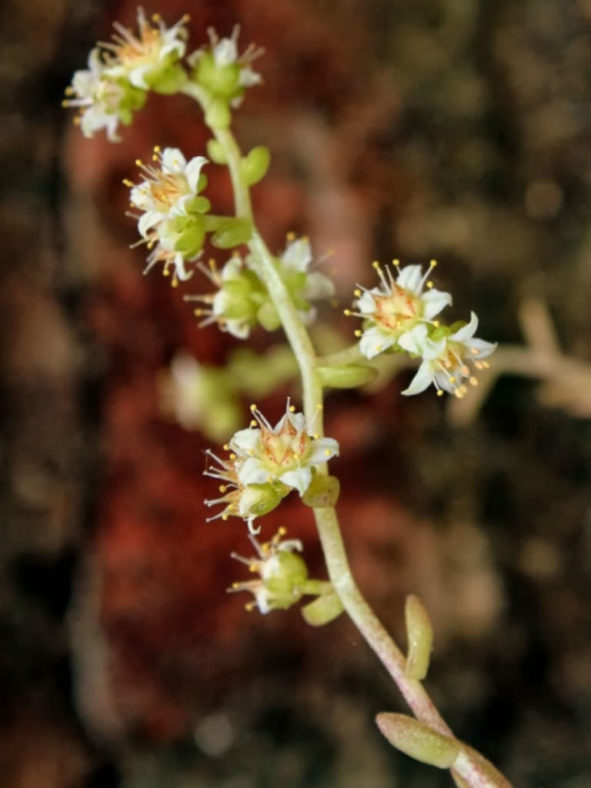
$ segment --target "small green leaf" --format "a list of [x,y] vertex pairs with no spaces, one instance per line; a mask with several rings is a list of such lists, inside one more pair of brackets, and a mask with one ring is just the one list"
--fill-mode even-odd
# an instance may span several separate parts
[[312,508],[323,508],[335,506],[340,493],[340,484],[338,478],[322,473],[316,473],[313,477],[307,489],[302,498],[303,502],[308,506]]
[[374,380],[378,373],[376,369],[370,366],[361,364],[349,364],[343,365],[320,366],[316,368],[323,386],[337,388],[352,388],[366,384]]
[[207,153],[210,160],[219,165],[226,165],[228,161],[224,148],[218,140],[213,138],[207,141]]
[[329,593],[321,596],[303,607],[301,611],[303,617],[308,624],[312,626],[322,626],[336,619],[343,611],[343,605],[335,591]]
[[419,598],[413,595],[409,595],[406,600],[405,609],[405,616],[408,646],[405,673],[410,679],[423,680],[427,674],[433,642],[433,631],[430,619],[426,609]]
[[250,151],[247,156],[242,159],[240,163],[240,168],[242,176],[248,186],[252,186],[261,180],[265,175],[268,169],[270,162],[270,151],[264,146],[257,146]]
[[396,749],[417,760],[436,767],[444,769],[450,768],[456,760],[460,752],[460,743],[452,737],[440,733],[428,725],[406,715],[394,713],[381,713],[376,716],[376,723],[381,732]]

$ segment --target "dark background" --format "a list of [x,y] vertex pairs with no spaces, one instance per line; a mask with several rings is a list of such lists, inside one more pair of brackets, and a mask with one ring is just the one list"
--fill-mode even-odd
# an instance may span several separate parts
[[[399,397],[407,372],[372,393],[335,393],[327,405],[328,431],[343,447],[335,470],[344,483],[339,510],[356,577],[369,600],[401,643],[403,596],[418,593],[432,613],[437,641],[427,687],[455,731],[494,760],[519,787],[582,788],[591,784],[589,599],[590,335],[590,1],[380,0],[244,0],[203,2],[144,3],[171,23],[190,10],[195,49],[212,23],[225,35],[240,21],[243,45],[253,40],[268,50],[258,64],[266,83],[250,93],[235,128],[244,148],[265,142],[274,154],[269,176],[254,192],[260,227],[278,251],[288,230],[308,233],[317,251],[335,250],[328,264],[345,305],[356,281],[372,284],[371,260],[438,261],[437,285],[454,293],[455,318],[477,310],[483,338],[524,348],[513,363],[500,350],[491,392],[464,412],[428,393],[410,400]],[[157,398],[157,374],[180,348],[209,363],[223,363],[234,346],[229,336],[197,328],[189,308],[158,274],[142,278],[143,252],[128,250],[136,237],[121,181],[154,144],[181,146],[188,156],[202,153],[207,136],[189,99],[153,97],[119,145],[82,138],[60,106],[62,92],[96,40],[108,38],[111,20],[133,21],[133,3],[5,0],[0,10],[2,37],[1,89],[2,367],[0,598],[1,783],[9,788],[258,786],[364,788],[449,786],[449,776],[398,755],[381,739],[371,720],[380,710],[402,710],[402,700],[352,626],[344,617],[319,632],[305,627],[296,609],[263,617],[243,612],[244,599],[225,595],[227,584],[243,575],[228,553],[250,550],[240,522],[205,524],[202,499],[213,492],[201,475],[206,439],[163,418]],[[302,539],[316,575],[323,569],[310,516],[290,499],[264,526],[267,536],[281,523]],[[220,210],[232,210],[225,177],[212,175],[208,192]],[[287,389],[259,403],[272,419],[281,412]],[[351,338],[352,323],[329,310],[322,314]],[[534,342],[543,346],[545,379],[536,377]],[[261,351],[273,340],[255,331],[254,344]]]

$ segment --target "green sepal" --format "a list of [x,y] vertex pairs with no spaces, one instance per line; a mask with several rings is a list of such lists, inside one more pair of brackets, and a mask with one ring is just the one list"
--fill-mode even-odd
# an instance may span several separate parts
[[286,486],[280,483],[278,484],[264,483],[262,484],[251,484],[246,486],[242,494],[241,503],[249,514],[259,517],[267,514],[276,508],[284,497],[289,493],[290,489]]
[[211,208],[211,204],[209,200],[205,197],[201,195],[198,195],[191,200],[187,205],[186,208],[189,213],[195,213],[200,214],[207,213]]
[[177,235],[174,246],[175,250],[182,253],[186,257],[190,259],[198,254],[202,248],[205,238],[205,226],[202,217],[197,215],[189,217],[179,217],[173,220]]
[[179,92],[181,87],[187,82],[188,77],[185,71],[179,63],[173,63],[159,70],[155,76],[148,79],[151,89],[155,92],[166,95],[171,95]]
[[212,52],[206,52],[201,55],[194,69],[194,78],[213,95],[225,97],[227,99],[234,98],[242,89],[239,84],[241,69],[240,63],[231,63],[224,65],[218,65]]
[[240,171],[243,179],[249,187],[259,182],[265,175],[268,169],[270,162],[270,154],[269,149],[264,146],[256,146],[240,161]]
[[352,388],[364,385],[375,379],[379,372],[373,367],[361,364],[348,364],[346,365],[341,365],[321,366],[317,367],[317,372],[324,387],[341,388]]
[[340,482],[336,477],[317,472],[313,477],[307,489],[302,498],[303,503],[312,508],[320,508],[333,507],[336,505],[340,492]]
[[216,139],[213,138],[208,140],[206,147],[208,156],[210,160],[219,165],[226,165],[228,162],[227,156],[223,145]]
[[309,625],[318,627],[329,623],[335,619],[343,612],[344,608],[340,599],[334,590],[321,596],[304,606],[301,610],[302,615],[304,619]]
[[249,219],[243,218],[225,218],[220,228],[213,235],[211,240],[213,245],[223,249],[232,248],[250,240],[252,233],[252,223]]
[[275,331],[281,326],[281,321],[276,309],[272,303],[266,300],[259,309],[257,313],[257,319],[261,326],[267,331]]

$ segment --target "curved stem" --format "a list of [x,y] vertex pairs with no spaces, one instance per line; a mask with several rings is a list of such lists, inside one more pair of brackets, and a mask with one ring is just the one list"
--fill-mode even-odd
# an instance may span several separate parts
[[[348,561],[336,513],[333,506],[313,509],[330,580],[347,613],[390,674],[416,717],[446,735],[453,735],[420,682],[405,675],[405,658],[363,597],[353,577]],[[276,308],[298,364],[302,380],[304,409],[309,430],[319,435],[323,435],[323,391],[316,369],[318,361],[334,363],[356,359],[358,351],[352,347],[340,354],[318,359],[309,335],[278,272],[273,256],[255,228],[248,246],[256,260],[256,271],[267,287]],[[213,128],[213,132],[224,149],[233,186],[236,214],[254,222],[248,187],[244,183],[240,172],[241,152],[230,130]],[[487,761],[478,754],[477,758],[463,749],[453,769],[473,788],[512,788],[505,778],[482,767]],[[197,100],[206,110],[209,99],[199,86],[190,83],[183,90]],[[327,472],[325,466],[320,468],[320,472]]]

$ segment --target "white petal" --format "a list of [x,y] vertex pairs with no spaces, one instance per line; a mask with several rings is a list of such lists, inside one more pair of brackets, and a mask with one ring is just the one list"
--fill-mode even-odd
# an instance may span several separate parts
[[248,454],[255,449],[260,439],[260,429],[245,428],[236,432],[229,442],[230,448],[240,454]]
[[182,254],[179,253],[175,255],[173,262],[175,268],[175,272],[177,277],[180,281],[186,281],[192,277],[194,271],[187,271],[185,267],[184,260]]
[[241,68],[238,84],[242,87],[250,87],[261,83],[262,81],[261,75],[253,71],[250,67],[246,66],[246,67]]
[[185,158],[182,152],[177,148],[165,148],[161,155],[162,169],[163,171],[168,173],[179,174],[184,171],[186,164]]
[[244,462],[237,470],[238,478],[242,485],[255,484],[263,484],[268,482],[270,476],[269,472],[257,458],[247,458]]
[[412,354],[423,355],[423,349],[427,340],[428,330],[426,325],[419,323],[410,330],[402,334],[398,339],[398,345],[406,351]]
[[213,48],[213,53],[216,65],[223,66],[236,62],[238,55],[236,43],[233,38],[222,38]]
[[128,73],[128,77],[129,81],[133,86],[143,90],[148,90],[149,86],[146,80],[146,76],[153,68],[153,63],[147,63],[131,69]]
[[221,272],[222,279],[225,281],[232,279],[238,278],[241,272],[242,267],[241,260],[235,257],[231,257],[226,263],[223,268]]
[[420,297],[423,305],[423,316],[428,320],[430,320],[442,311],[447,306],[452,305],[452,297],[450,293],[433,288]]
[[310,244],[307,239],[301,238],[293,241],[288,244],[285,251],[281,257],[282,261],[286,267],[292,270],[300,272],[306,271],[312,261],[312,257]]
[[453,341],[465,344],[469,342],[476,332],[478,325],[478,319],[475,313],[471,311],[471,321],[449,336],[450,341]]
[[422,290],[422,268],[418,265],[410,265],[401,269],[396,280],[396,284],[415,295],[419,295]]
[[[288,411],[286,416],[294,429],[299,433],[304,432],[306,428],[306,422],[304,414],[298,412],[294,413]],[[280,429],[279,424],[284,421],[285,415],[275,427],[275,432],[278,432]]]
[[392,346],[395,341],[393,337],[384,335],[375,325],[364,331],[359,343],[360,351],[366,358],[370,359]]
[[424,361],[419,367],[409,386],[400,393],[407,396],[419,394],[425,390],[433,381],[435,377],[430,361]]
[[312,300],[317,300],[334,297],[335,292],[335,287],[333,282],[325,275],[319,272],[312,272],[307,275],[304,293],[305,298]]
[[311,465],[316,465],[327,461],[332,458],[339,455],[339,444],[334,438],[322,438],[314,442],[312,452],[306,460],[307,463]]
[[499,343],[492,343],[478,338],[474,338],[469,342],[469,347],[477,351],[476,353],[471,353],[471,358],[476,360],[489,357],[496,349]]
[[249,336],[250,330],[250,326],[246,322],[235,320],[227,320],[221,328],[221,330],[226,332],[239,339],[245,339]]
[[301,496],[305,493],[311,481],[312,475],[311,469],[307,467],[303,467],[286,472],[278,477],[282,483],[297,490]]
[[370,314],[376,311],[376,304],[373,297],[371,291],[364,291],[361,297],[357,300],[356,305],[360,312],[364,314]]
[[150,185],[145,181],[133,187],[130,192],[130,201],[134,206],[143,211],[148,211],[153,202],[151,196],[151,192]]
[[155,211],[147,211],[142,215],[138,221],[138,230],[142,237],[146,238],[148,234],[148,231],[161,221],[165,217],[162,213]]
[[186,166],[185,173],[189,187],[193,195],[197,194],[198,190],[198,183],[202,167],[208,163],[208,159],[202,156],[196,156],[191,159]]

